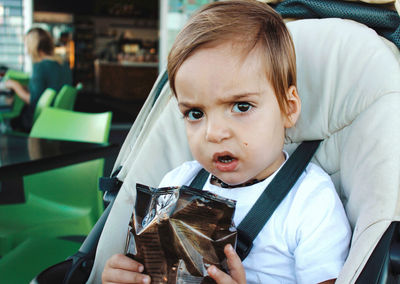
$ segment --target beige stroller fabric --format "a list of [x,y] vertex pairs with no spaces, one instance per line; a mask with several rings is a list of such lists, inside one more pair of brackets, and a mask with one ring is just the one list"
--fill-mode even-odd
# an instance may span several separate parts
[[[400,219],[399,197],[400,177],[400,54],[395,46],[378,36],[373,30],[353,21],[337,19],[311,19],[287,23],[295,43],[297,57],[299,94],[302,100],[302,114],[296,127],[287,131],[286,148],[290,153],[303,140],[324,139],[313,160],[324,168],[331,176],[344,205],[354,232],[349,256],[336,283],[354,283],[379,239],[392,221]],[[102,270],[107,259],[114,254],[123,252],[129,220],[136,194],[135,187],[136,181],[156,187],[164,174],[184,161],[192,159],[186,140],[182,117],[167,85],[153,107],[154,94],[153,90],[126,139],[115,166],[124,166],[118,176],[124,182],[104,228],[97,250],[95,263],[88,283],[100,283]]]

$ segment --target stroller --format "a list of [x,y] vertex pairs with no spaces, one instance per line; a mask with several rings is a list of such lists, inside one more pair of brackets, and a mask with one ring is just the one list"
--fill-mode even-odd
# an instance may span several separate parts
[[[350,253],[336,283],[400,283],[400,205],[399,201],[400,179],[400,116],[398,112],[400,105],[400,51],[393,43],[377,35],[375,31],[355,21],[331,18],[300,20],[287,23],[296,47],[299,92],[302,102],[302,114],[296,126],[286,132],[285,149],[291,154],[301,141],[323,139],[313,161],[330,174],[346,210],[353,232]],[[69,260],[44,271],[36,277],[33,283],[77,283],[85,281],[90,272],[88,283],[101,283],[101,273],[107,259],[114,254],[124,252],[126,234],[135,197],[135,184],[140,183],[156,187],[165,173],[192,158],[176,102],[167,83],[167,76],[164,72],[159,77],[140,113],[130,131],[115,163],[113,177],[103,179],[100,185],[107,190],[105,198],[110,204],[102,217],[82,246],[79,252]],[[64,267],[72,267],[66,275]]]
[[[304,106],[302,116],[296,127],[287,133],[286,149],[291,152],[298,143],[305,140],[324,139],[315,157],[315,161],[331,174],[345,207],[354,232],[350,254],[337,283],[347,283],[357,281],[371,283],[371,275],[382,261],[394,260],[388,270],[396,269],[396,244],[399,227],[394,221],[398,221],[398,197],[399,186],[397,178],[399,173],[399,149],[395,150],[398,142],[399,116],[395,106],[400,106],[400,69],[389,43],[383,41],[371,30],[354,22],[336,19],[296,21],[288,24],[294,38],[298,60],[299,90]],[[191,158],[176,103],[166,85],[154,105],[150,108],[152,100],[151,96],[130,133],[115,165],[123,167],[116,178],[124,181],[100,240],[93,272],[89,281],[98,282],[100,273],[105,261],[114,253],[123,251],[125,236],[118,232],[125,231],[134,199],[134,187],[137,182],[155,186],[166,172]],[[397,283],[400,279],[393,272],[381,271],[381,281]],[[388,230],[381,243],[379,238]],[[379,260],[381,253],[387,256]],[[307,32],[307,41],[303,39]],[[376,246],[373,256],[369,258]],[[315,47],[318,43],[324,46]]]

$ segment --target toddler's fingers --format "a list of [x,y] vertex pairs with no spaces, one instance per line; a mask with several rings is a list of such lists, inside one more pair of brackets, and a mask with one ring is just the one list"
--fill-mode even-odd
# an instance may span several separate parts
[[137,272],[127,271],[129,270],[115,269],[107,269],[109,270],[104,270],[102,277],[103,284],[114,283],[124,283],[129,284],[127,283],[133,284],[135,283],[140,284],[138,283],[145,284],[150,284],[150,277],[147,275],[142,274]]
[[229,275],[220,270],[216,267],[213,265],[207,269],[209,276],[215,280],[217,284],[230,284],[235,283]]
[[122,269],[135,272],[143,272],[144,268],[142,264],[122,254],[115,254],[107,261],[107,265],[112,268]]
[[232,278],[238,283],[246,283],[246,279],[245,272],[243,265],[240,258],[237,254],[235,250],[233,249],[232,245],[229,244],[225,246],[224,251],[225,254],[227,258],[227,262],[229,270],[229,272]]

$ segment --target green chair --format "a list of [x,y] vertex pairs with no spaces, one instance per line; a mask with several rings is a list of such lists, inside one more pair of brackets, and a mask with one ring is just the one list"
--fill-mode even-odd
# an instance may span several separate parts
[[23,108],[25,104],[17,95],[16,97],[15,95],[14,100],[11,110],[4,111],[0,112],[0,122],[7,121],[17,117],[20,115]]
[[77,90],[75,87],[68,85],[64,85],[58,93],[54,102],[54,107],[57,108],[69,110],[73,110],[77,94]]
[[[14,102],[12,107],[11,110],[4,111],[0,112],[0,123],[5,123],[12,119],[17,117],[20,115],[25,103],[17,96],[14,97]],[[8,70],[5,74],[2,80],[5,81],[9,79],[15,80],[22,84],[22,85],[27,86],[29,82],[30,76],[29,78],[29,74],[19,71],[15,70]]]
[[30,79],[30,75],[28,73],[21,71],[9,69],[10,70],[7,70],[3,78],[3,80],[12,79],[17,81],[21,84],[25,86],[28,85]]
[[[102,197],[97,188],[98,178],[103,175],[104,158],[64,167],[36,174],[29,175],[24,177],[24,189],[26,200],[25,204],[0,205],[0,256],[4,256],[14,248],[30,238],[53,237],[69,235],[83,235],[88,233],[103,211]],[[30,134],[31,137],[47,138],[89,142],[108,142],[112,112],[96,114],[83,113],[51,108],[45,108],[34,124]]]
[[[28,239],[23,242],[16,248],[2,258],[0,260],[0,283],[14,284],[28,283],[41,271],[55,263],[58,263],[64,260],[78,250],[81,244],[73,239],[43,237],[41,238],[34,238]],[[63,281],[55,281],[47,283],[60,283]]]
[[35,110],[33,120],[34,122],[38,118],[44,108],[49,107],[50,107],[55,97],[57,92],[53,89],[51,88],[47,88],[40,97],[35,108]]

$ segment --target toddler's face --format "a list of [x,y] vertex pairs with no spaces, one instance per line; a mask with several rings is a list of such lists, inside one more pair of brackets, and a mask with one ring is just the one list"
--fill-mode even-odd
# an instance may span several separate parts
[[292,126],[286,116],[281,113],[273,88],[266,78],[259,54],[255,48],[244,60],[241,53],[232,47],[231,43],[226,43],[213,47],[199,49],[185,61],[179,69],[175,78],[177,97],[180,110],[184,116],[189,145],[195,159],[201,163],[203,167],[226,183],[233,185],[246,182],[255,178],[264,179],[274,172],[284,161],[283,149],[285,127]]

